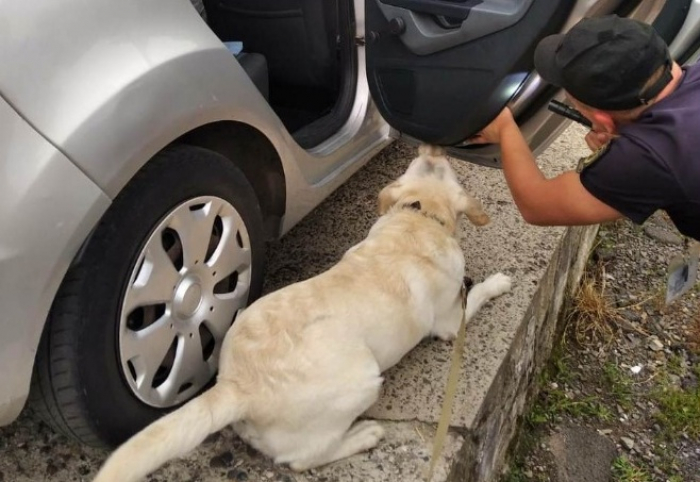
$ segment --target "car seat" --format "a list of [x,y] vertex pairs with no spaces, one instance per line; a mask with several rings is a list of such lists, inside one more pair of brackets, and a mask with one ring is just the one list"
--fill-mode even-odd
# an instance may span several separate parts
[[246,50],[263,54],[268,62],[271,82],[292,85],[329,87],[336,83],[338,72],[337,45],[337,2],[326,0],[204,0],[209,17],[209,25],[223,41],[234,40],[242,41]]

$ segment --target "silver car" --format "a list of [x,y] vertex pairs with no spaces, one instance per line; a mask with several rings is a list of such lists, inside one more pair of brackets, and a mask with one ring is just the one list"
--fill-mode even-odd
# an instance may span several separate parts
[[544,84],[532,70],[533,45],[544,35],[565,30],[584,16],[614,12],[655,23],[682,64],[697,59],[700,1],[508,0],[203,0],[0,1],[0,368],[0,426],[12,422],[28,402],[52,427],[86,444],[117,444],[139,428],[205,389],[215,375],[222,338],[240,310],[261,292],[267,241],[283,235],[398,134],[450,147],[452,156],[498,168],[499,160],[494,146],[471,146],[464,142],[509,102],[535,152],[543,150],[568,122],[546,110],[548,101],[563,94]]

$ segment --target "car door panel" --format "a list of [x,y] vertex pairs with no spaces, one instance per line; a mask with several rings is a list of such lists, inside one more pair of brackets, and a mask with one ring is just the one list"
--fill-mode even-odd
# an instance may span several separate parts
[[385,18],[389,21],[395,18],[403,18],[405,31],[399,38],[411,52],[420,55],[426,55],[453,47],[498,31],[511,26],[522,19],[534,0],[487,1],[479,0],[446,1],[432,0],[380,0],[378,4]]
[[[448,1],[410,0],[366,0],[367,76],[372,95],[385,119],[396,129],[411,137],[435,144],[455,145],[478,131],[498,113],[518,89],[531,70],[534,47],[540,38],[560,30],[576,2],[572,0],[525,1],[521,0]],[[448,18],[448,25],[437,15],[426,13],[425,3],[445,4],[452,3],[471,6],[464,22],[457,20],[458,27],[450,26],[455,17]],[[417,49],[412,46],[412,28],[422,29],[422,46]],[[460,33],[480,17],[483,24],[468,34]]]

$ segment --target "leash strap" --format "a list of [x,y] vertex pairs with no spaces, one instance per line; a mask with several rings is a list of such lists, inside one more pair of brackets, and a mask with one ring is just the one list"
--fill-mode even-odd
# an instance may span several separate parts
[[458,333],[454,343],[453,351],[451,359],[451,363],[444,395],[444,399],[438,424],[434,438],[431,459],[426,478],[428,482],[432,480],[433,473],[439,457],[443,448],[449,426],[461,367],[463,358],[466,330],[466,317],[467,295],[468,288],[466,278],[461,289],[462,316]]

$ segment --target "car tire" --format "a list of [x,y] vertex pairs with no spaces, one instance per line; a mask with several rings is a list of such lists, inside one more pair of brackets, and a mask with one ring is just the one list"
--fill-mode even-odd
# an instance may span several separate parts
[[[69,269],[55,299],[41,339],[34,370],[31,404],[40,417],[57,431],[91,446],[115,446],[167,411],[178,406],[212,384],[222,338],[238,311],[260,294],[264,274],[265,248],[261,211],[253,189],[241,171],[226,158],[210,150],[190,146],[173,146],[161,152],[143,168],[116,198]],[[159,362],[166,345],[168,350]],[[201,345],[201,361],[197,354]]]

